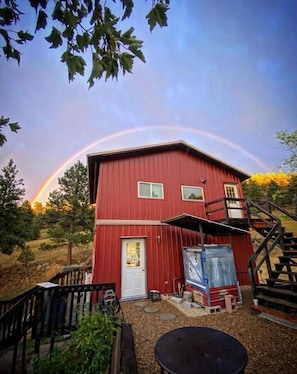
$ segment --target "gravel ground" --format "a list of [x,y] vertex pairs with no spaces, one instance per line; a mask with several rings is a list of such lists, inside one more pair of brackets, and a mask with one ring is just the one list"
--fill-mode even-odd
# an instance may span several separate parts
[[[149,374],[160,373],[160,369],[154,357],[154,347],[159,337],[173,329],[184,326],[206,326],[221,330],[233,336],[243,344],[247,350],[249,359],[245,374],[292,374],[297,374],[297,330],[269,321],[251,313],[250,307],[252,303],[250,288],[242,288],[243,305],[239,307],[232,313],[223,312],[212,314],[205,313],[201,310],[187,309],[166,300],[156,302],[146,301],[146,306],[158,306],[159,311],[155,313],[146,313],[142,307],[136,306],[134,301],[121,303],[125,320],[132,325],[134,337],[139,374]],[[166,314],[173,314],[177,317],[172,320],[164,320],[159,316]]]

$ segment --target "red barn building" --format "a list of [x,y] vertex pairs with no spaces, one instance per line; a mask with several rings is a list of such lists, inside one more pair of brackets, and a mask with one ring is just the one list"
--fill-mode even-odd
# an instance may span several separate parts
[[247,263],[253,252],[252,245],[245,214],[243,193],[241,184],[249,175],[209,155],[182,141],[91,154],[87,156],[88,166],[90,199],[91,203],[96,203],[93,266],[93,283],[115,282],[117,295],[123,300],[135,299],[147,296],[150,290],[158,290],[162,293],[171,293],[176,290],[177,282],[184,278],[183,256],[182,251],[183,247],[207,243],[218,244],[228,244],[232,246],[235,261],[236,275],[240,285],[249,284]]

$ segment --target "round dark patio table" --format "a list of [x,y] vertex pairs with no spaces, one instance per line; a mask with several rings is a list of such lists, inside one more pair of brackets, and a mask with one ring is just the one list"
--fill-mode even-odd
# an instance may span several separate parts
[[198,374],[210,374],[214,373],[219,374],[228,374],[243,373],[248,361],[247,351],[241,343],[233,337],[221,331],[206,327],[189,326],[176,329],[166,333],[160,337],[155,346],[155,357],[161,368],[162,373],[165,371],[171,374]]

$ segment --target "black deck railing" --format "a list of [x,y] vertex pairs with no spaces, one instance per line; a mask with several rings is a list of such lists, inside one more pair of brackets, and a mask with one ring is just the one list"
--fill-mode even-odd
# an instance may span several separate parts
[[230,198],[225,197],[214,200],[205,203],[206,217],[207,219],[215,221],[222,222],[229,224],[240,223],[240,220],[247,223],[248,216],[247,207],[247,203],[246,199],[238,198]]
[[21,299],[27,296],[27,294],[30,295],[32,291],[32,289],[30,289],[26,291],[13,298],[9,299],[4,299],[0,300],[0,318],[10,309]]
[[258,206],[260,206],[271,214],[275,215],[281,213],[291,219],[295,221],[297,221],[297,215],[290,212],[284,208],[283,208],[279,206],[273,202],[269,201],[264,201],[266,202],[258,203]]
[[[83,284],[85,280],[86,273],[91,272],[92,268],[91,264],[86,266],[79,266],[66,268],[59,272],[47,281],[52,282],[61,285],[70,285]],[[32,289],[30,289],[10,299],[4,299],[0,300],[0,317],[3,315],[11,308],[21,299],[29,295],[29,298],[32,292]]]
[[[85,274],[86,270],[84,266],[79,273],[79,268],[71,269],[67,269],[49,280],[57,280],[56,284],[47,282],[45,287],[37,286],[17,297],[9,304],[13,305],[0,317],[0,351],[7,349],[13,349],[13,355],[11,365],[11,373],[15,372],[17,357],[21,350],[21,372],[25,372],[27,338],[35,340],[34,353],[39,355],[41,339],[46,337],[50,339],[50,351],[52,351],[55,343],[55,337],[65,334],[76,328],[80,313],[92,313],[96,310],[95,306],[103,297],[104,292],[109,289],[115,290],[115,283],[58,285],[59,282],[65,283],[67,279],[73,282],[78,282],[79,279],[83,279],[81,273]],[[8,307],[9,303],[7,301],[3,306],[2,310]]]
[[85,281],[85,274],[92,271],[92,267],[93,266],[89,265],[88,266],[84,266],[70,267],[64,269],[60,272],[59,272],[48,281],[50,282],[57,283],[60,285],[70,285],[83,284]]

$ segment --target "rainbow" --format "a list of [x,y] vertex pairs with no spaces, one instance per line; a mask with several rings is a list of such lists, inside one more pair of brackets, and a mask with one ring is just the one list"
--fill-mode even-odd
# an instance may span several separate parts
[[271,168],[252,154],[247,151],[243,148],[229,140],[225,138],[206,131],[193,128],[173,125],[161,125],[159,126],[146,126],[134,128],[116,132],[101,138],[89,144],[81,149],[71,156],[65,161],[46,179],[38,190],[33,199],[32,206],[35,202],[39,202],[43,200],[45,194],[49,188],[52,183],[58,178],[59,174],[71,164],[75,162],[84,154],[85,154],[93,148],[101,144],[117,138],[136,133],[149,130],[159,130],[182,131],[182,133],[188,132],[196,134],[200,136],[204,136],[217,141],[226,145],[238,151],[252,160],[258,165],[266,170]]

